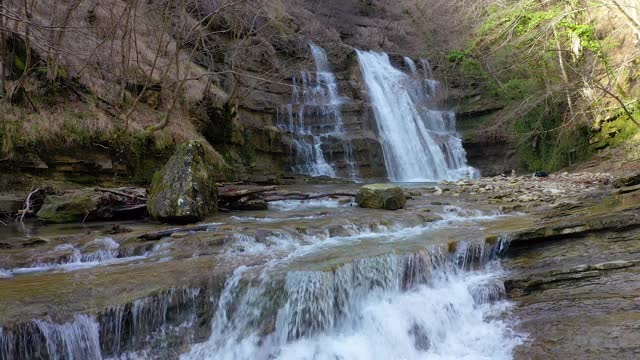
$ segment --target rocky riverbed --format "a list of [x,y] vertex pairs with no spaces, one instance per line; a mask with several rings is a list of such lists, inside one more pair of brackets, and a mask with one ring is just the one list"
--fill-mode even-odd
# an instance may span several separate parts
[[[509,306],[488,318],[499,317],[508,331],[499,336],[515,348],[516,359],[561,359],[584,353],[585,358],[635,359],[638,355],[636,330],[640,323],[637,291],[639,283],[640,237],[639,192],[633,182],[617,182],[606,174],[558,174],[542,178],[528,176],[500,177],[435,184],[402,185],[407,200],[405,208],[394,211],[358,208],[350,196],[302,201],[291,200],[270,202],[270,210],[234,212],[209,217],[198,225],[157,238],[145,235],[172,228],[150,222],[97,223],[38,226],[27,223],[22,230],[14,224],[1,228],[0,267],[0,358],[51,357],[53,351],[74,351],[83,358],[107,357],[133,352],[144,357],[173,358],[190,350],[192,344],[211,341],[225,292],[238,268],[253,269],[246,274],[268,270],[269,276],[290,278],[294,273],[337,274],[347,265],[392,256],[418,258],[431,263],[436,254],[443,254],[466,272],[486,262],[490,252],[501,255],[501,271],[495,274],[504,287],[486,287],[483,303],[492,304],[505,298]],[[281,186],[279,190],[325,193],[354,193],[359,185],[331,185]],[[438,347],[428,341],[430,331],[412,329],[415,347],[438,354]],[[277,332],[277,320],[266,315],[259,332],[268,338]],[[67,333],[70,328],[97,328],[95,339],[77,338]],[[262,290],[261,298],[270,298],[270,292],[287,294],[285,283],[277,282]],[[413,266],[402,270],[402,283],[424,272]],[[72,337],[57,344],[53,349],[47,343],[51,336],[66,339],[63,335]],[[376,265],[375,271],[389,272],[389,265]],[[306,325],[299,329],[319,329],[329,325]]]

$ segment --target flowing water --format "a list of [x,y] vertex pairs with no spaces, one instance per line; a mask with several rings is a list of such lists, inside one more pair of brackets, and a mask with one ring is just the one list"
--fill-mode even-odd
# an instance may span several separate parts
[[424,76],[420,76],[415,63],[409,58],[404,59],[406,66],[411,70],[408,74],[393,66],[387,54],[370,51],[357,51],[358,59],[376,120],[380,140],[382,144],[387,172],[390,179],[398,182],[455,180],[465,177],[474,177],[478,175],[477,170],[467,165],[465,151],[455,127],[455,112],[438,110],[435,106],[435,100],[441,91],[438,82],[431,78],[431,69],[427,61],[422,62]]
[[497,279],[501,271],[494,257],[497,248],[480,244],[463,244],[454,254],[448,254],[446,249],[433,247],[407,255],[387,255],[357,259],[327,271],[287,271],[283,277],[278,276],[277,266],[252,273],[253,269],[241,268],[228,280],[219,303],[211,337],[207,342],[197,345],[180,359],[421,359],[510,359],[513,349],[521,341],[500,317],[509,307],[508,303],[500,300],[504,293],[503,283]]
[[[513,350],[524,338],[511,330],[510,304],[505,298],[499,255],[509,246],[507,240],[488,241],[483,231],[489,224],[510,217],[496,212],[453,205],[432,206],[427,197],[414,201],[409,209],[396,212],[381,212],[353,207],[348,201],[283,201],[267,212],[223,215],[211,219],[211,231],[176,239],[167,237],[133,252],[132,244],[104,236],[80,243],[63,236],[65,250],[71,255],[60,257],[60,264],[100,263],[92,267],[62,268],[53,265],[39,272],[19,271],[9,266],[10,278],[0,280],[3,296],[0,318],[13,313],[28,317],[42,310],[42,315],[13,325],[5,322],[0,329],[0,359],[153,359],[157,358],[216,359],[511,359]],[[28,255],[42,252],[52,259],[61,249],[54,241],[48,250],[28,250]],[[435,221],[425,222],[422,214],[428,208],[440,215]],[[208,240],[223,235],[224,246],[206,245]],[[24,291],[35,292],[29,303],[24,303]],[[113,261],[141,254],[139,261]],[[13,289],[17,292],[17,308],[12,308]],[[214,270],[221,264],[228,270]],[[162,260],[168,253],[173,259]]]
[[295,159],[292,168],[293,172],[315,176],[326,176],[335,177],[339,175],[336,162],[329,158],[334,156],[323,148],[330,146],[329,141],[339,142],[342,147],[346,169],[341,176],[356,180],[358,176],[357,166],[353,156],[352,145],[345,132],[342,116],[341,107],[344,100],[339,94],[336,79],[330,67],[325,51],[320,47],[311,42],[310,49],[317,70],[313,73],[306,71],[301,71],[298,78],[293,77],[293,89],[291,102],[284,107],[284,116],[280,116],[279,123],[280,128],[290,133],[295,147]]

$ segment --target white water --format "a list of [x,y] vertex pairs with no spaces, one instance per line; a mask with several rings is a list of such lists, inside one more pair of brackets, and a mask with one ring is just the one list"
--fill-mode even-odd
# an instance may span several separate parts
[[268,204],[270,208],[282,211],[307,210],[313,209],[332,208],[342,207],[351,205],[351,202],[344,203],[339,200],[327,199],[314,199],[312,200],[289,200],[273,201]]
[[99,340],[99,326],[95,319],[86,315],[75,315],[74,321],[64,324],[56,324],[41,320],[33,320],[38,327],[47,341],[47,347],[49,355],[54,359],[84,360],[85,359],[102,359]]
[[330,68],[326,54],[323,49],[311,42],[310,49],[316,68],[314,75],[304,70],[300,74],[300,78],[293,77],[293,83],[292,102],[285,106],[286,119],[279,119],[279,126],[292,134],[296,155],[292,169],[294,172],[314,176],[324,176],[337,177],[336,163],[326,159],[323,146],[331,137],[342,143],[346,168],[346,176],[352,179],[357,179],[358,171],[353,155],[352,146],[345,133],[342,118],[341,107],[344,99],[339,95],[335,77]]
[[59,245],[52,250],[51,255],[63,255],[71,252],[67,261],[59,263],[46,263],[36,262],[30,266],[10,269],[0,269],[0,278],[10,278],[17,275],[54,271],[73,271],[92,268],[102,266],[118,264],[138,260],[146,259],[150,254],[158,252],[157,250],[161,250],[162,243],[157,244],[151,252],[138,256],[119,256],[119,245],[116,241],[109,237],[103,237],[89,242],[79,249],[70,244]]
[[0,359],[31,359],[74,360],[102,360],[99,338],[99,324],[93,317],[85,315],[75,315],[74,320],[63,324],[59,324],[40,319],[31,321],[32,330],[32,338],[22,338],[10,331],[4,332],[0,327]]
[[419,76],[415,63],[409,57],[404,60],[412,75],[405,73],[393,66],[387,54],[370,51],[357,51],[361,70],[373,108],[383,149],[386,169],[390,180],[400,182],[408,182],[450,180],[456,180],[467,176],[474,177],[478,175],[477,170],[468,166],[466,160],[466,154],[455,128],[455,113],[450,111],[442,111],[434,109],[433,102],[439,88],[437,81],[431,79],[431,70],[428,62],[422,60],[424,78]]
[[[402,249],[399,245],[414,238],[424,238],[432,229],[448,226],[453,222],[491,219],[499,214],[468,210],[448,205],[442,215],[444,220],[412,227],[391,226],[387,227],[348,226],[347,234],[340,236],[272,232],[259,240],[255,238],[236,239],[244,244],[244,254],[266,255],[275,248],[286,250],[286,258],[269,261],[265,267],[240,268],[228,279],[221,297],[209,298],[217,307],[210,340],[192,347],[192,352],[182,355],[182,360],[195,359],[343,359],[510,359],[513,348],[522,341],[500,317],[509,309],[509,303],[498,299],[504,294],[499,264],[493,257],[497,250],[482,244],[459,242],[454,253],[450,253],[447,246],[430,246],[409,254],[366,255],[366,241],[377,247],[386,242],[393,243],[394,249]],[[129,308],[125,306],[114,307],[108,318],[98,317],[105,328],[99,329],[95,318],[78,314],[71,323],[59,324],[37,319],[32,322],[45,337],[42,344],[53,359],[99,359],[108,355],[118,359],[152,359],[163,353],[159,348],[174,349],[173,330],[177,334],[195,327],[195,305],[200,289],[188,288],[137,300]],[[16,339],[20,334],[4,333],[0,328],[0,358],[22,351]],[[118,248],[117,243],[109,238],[99,238],[82,248],[86,255]],[[326,255],[336,253],[335,249],[345,254],[358,249],[359,258],[344,260],[328,266],[322,265]],[[107,352],[100,354],[100,338],[108,333],[103,348]],[[164,246],[158,246],[152,251],[160,252]],[[186,316],[177,316],[175,312],[183,312]]]
[[219,303],[211,337],[206,343],[195,345],[191,352],[182,356],[181,360],[200,359],[234,360],[239,359],[342,359],[346,360],[391,359],[511,359],[512,349],[522,341],[499,316],[509,309],[509,303],[497,300],[505,291],[495,280],[501,271],[498,265],[483,248],[462,245],[456,255],[448,256],[435,247],[425,253],[405,255],[389,255],[360,259],[341,266],[332,272],[308,271],[287,272],[284,280],[273,279],[266,270],[256,276],[251,268],[239,268],[228,281]]

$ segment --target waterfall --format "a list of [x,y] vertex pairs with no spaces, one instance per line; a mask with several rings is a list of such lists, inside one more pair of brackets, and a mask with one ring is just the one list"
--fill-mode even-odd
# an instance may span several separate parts
[[456,180],[467,176],[476,178],[478,171],[466,164],[466,154],[455,128],[455,113],[451,111],[439,111],[431,104],[440,91],[439,83],[431,78],[431,67],[426,60],[421,61],[424,77],[419,76],[416,65],[410,58],[403,59],[412,74],[407,74],[392,65],[387,54],[370,51],[357,51],[361,70],[376,120],[380,139],[383,149],[386,168],[390,180],[403,182],[425,181]]
[[296,155],[292,167],[293,172],[315,176],[327,176],[334,177],[338,176],[335,162],[332,163],[327,159],[323,145],[329,146],[328,140],[335,139],[342,144],[346,166],[346,177],[357,180],[358,172],[353,155],[352,146],[346,135],[342,118],[341,106],[344,100],[339,94],[336,79],[329,65],[325,50],[311,42],[310,49],[317,70],[313,74],[307,71],[301,71],[298,77],[293,77],[291,102],[284,107],[283,116],[279,116],[278,122],[281,129],[291,133]]
[[93,317],[85,315],[75,315],[73,321],[63,324],[59,324],[43,320],[35,320],[23,326],[20,332],[16,334],[10,331],[4,331],[0,327],[0,360],[27,359],[78,360],[99,360],[103,358],[100,347],[99,334],[99,324]]
[[522,341],[499,316],[510,306],[504,299],[504,287],[497,277],[501,273],[495,254],[504,244],[500,242],[495,246],[476,243],[459,243],[453,252],[449,246],[433,246],[416,253],[401,255],[392,254],[358,259],[326,271],[288,271],[283,275],[275,269],[238,268],[228,280],[219,301],[209,341],[193,346],[190,353],[182,355],[181,360],[200,359],[234,360],[239,359],[393,359],[400,356],[404,359],[511,359],[512,350]]

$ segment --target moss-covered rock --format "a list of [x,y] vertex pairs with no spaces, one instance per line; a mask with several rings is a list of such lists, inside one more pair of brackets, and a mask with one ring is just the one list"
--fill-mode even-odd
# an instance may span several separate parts
[[95,200],[88,191],[81,191],[79,192],[74,192],[61,195],[51,195],[47,196],[42,207],[36,215],[40,220],[51,223],[65,223],[81,221],[87,218],[91,213],[95,211],[97,205]]
[[370,184],[361,187],[356,197],[356,201],[360,207],[367,208],[380,209],[395,210],[403,208],[406,203],[406,199],[404,193],[400,187],[389,184]]
[[215,183],[215,173],[213,168],[206,158],[203,143],[196,141],[191,141],[180,146],[160,171],[155,174],[152,181],[147,204],[149,213],[155,218],[163,222],[174,223],[186,223],[199,221],[215,212],[217,208],[217,189]]

